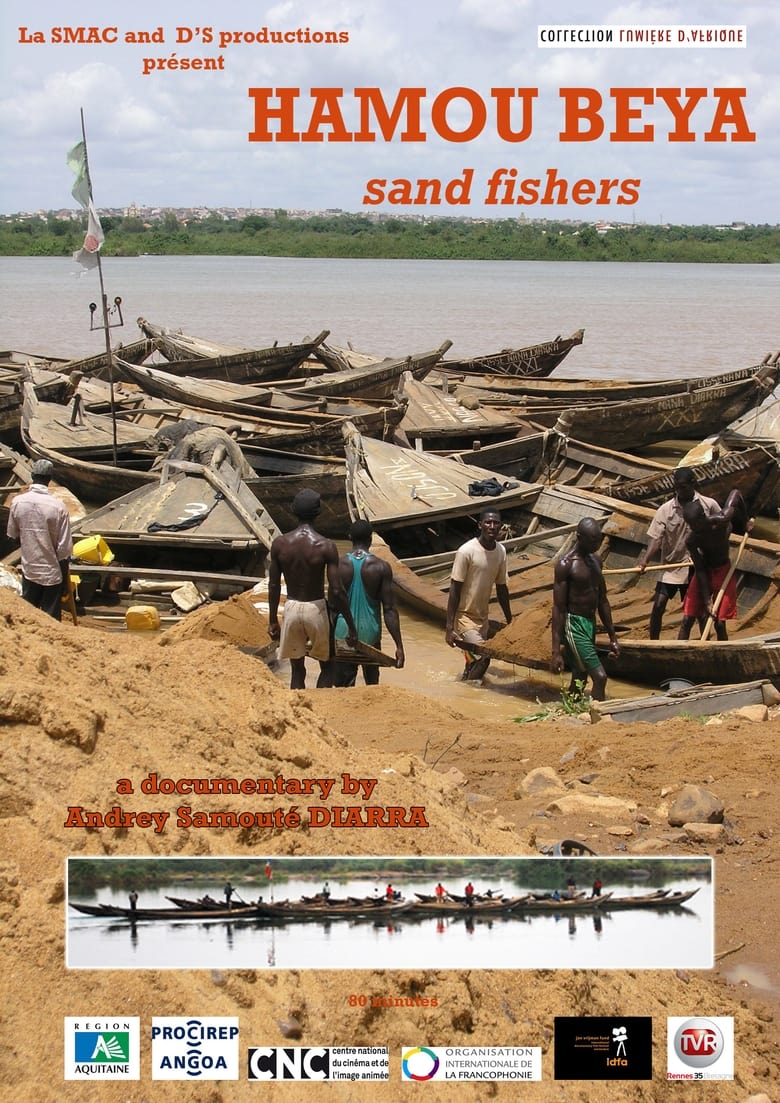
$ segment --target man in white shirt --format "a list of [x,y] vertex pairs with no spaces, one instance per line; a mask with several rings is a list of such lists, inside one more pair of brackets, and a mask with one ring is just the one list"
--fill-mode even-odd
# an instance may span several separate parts
[[[637,562],[640,572],[644,571],[649,561],[659,552],[661,563],[678,563],[690,558],[687,545],[690,529],[683,515],[683,507],[689,502],[698,501],[707,516],[720,512],[720,506],[714,499],[700,495],[696,489],[696,481],[691,468],[675,468],[673,476],[675,495],[657,510],[648,529],[649,543]],[[662,620],[669,599],[679,591],[681,602],[685,597],[691,568],[686,565],[662,572],[660,580],[656,585],[649,625],[649,633],[651,640],[660,638]]]
[[53,475],[53,464],[48,460],[36,460],[31,467],[32,483],[26,492],[18,495],[11,503],[7,531],[9,537],[19,540],[21,547],[22,593],[25,600],[57,620],[61,620],[61,598],[70,585],[69,562],[72,551],[72,540],[69,515],[66,506],[49,492],[48,485]]
[[507,584],[506,551],[497,539],[501,524],[500,514],[495,508],[487,507],[479,515],[479,535],[461,546],[456,553],[452,569],[448,601],[445,640],[451,646],[463,646],[466,653],[466,664],[462,677],[463,681],[480,680],[485,673],[490,660],[467,650],[469,644],[479,645],[490,637],[489,604],[494,584],[499,604],[508,624],[512,618]]

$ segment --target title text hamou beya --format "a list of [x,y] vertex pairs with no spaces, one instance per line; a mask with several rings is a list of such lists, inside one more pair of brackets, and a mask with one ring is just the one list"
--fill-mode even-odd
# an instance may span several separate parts
[[[338,87],[311,88],[307,102],[301,98],[301,88],[248,88],[248,94],[254,104],[254,125],[247,138],[253,142],[374,142],[378,141],[425,142],[431,133],[448,142],[463,143],[477,139],[490,125],[501,140],[517,144],[532,137],[534,102],[539,96],[538,88],[492,88],[489,101],[474,89],[459,86],[441,90],[427,105],[427,88],[400,88],[392,103],[386,100],[381,88],[353,88],[351,99]],[[656,139],[656,124],[644,121],[644,109],[663,104],[668,114],[665,138],[670,142],[755,142],[757,133],[750,129],[745,112],[746,88],[610,88],[608,104],[599,90],[586,87],[559,88],[564,123],[558,135],[560,142],[593,142],[606,135],[610,142],[648,143]],[[350,129],[343,112],[357,116],[357,125]],[[429,130],[423,125],[423,107],[429,110]]]

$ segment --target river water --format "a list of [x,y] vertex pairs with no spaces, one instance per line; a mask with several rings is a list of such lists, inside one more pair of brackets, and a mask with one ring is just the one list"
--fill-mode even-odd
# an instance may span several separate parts
[[[585,328],[584,345],[573,350],[556,374],[575,377],[661,378],[665,376],[706,375],[754,364],[779,346],[780,266],[453,261],[413,261],[143,256],[104,260],[105,289],[110,301],[121,296],[125,325],[113,333],[117,341],[135,339],[137,317],[224,342],[252,346],[294,342],[329,328],[332,342],[383,355],[406,355],[437,347],[445,338],[454,341],[450,355],[461,357],[536,343]],[[90,332],[89,303],[100,297],[97,272],[78,275],[79,267],[66,258],[0,258],[0,341],[3,347],[75,357],[103,351],[103,331]]]
[[[434,349],[446,338],[454,342],[449,356],[466,356],[541,342],[585,328],[584,344],[571,352],[555,375],[576,378],[621,377],[635,379],[707,375],[755,364],[780,346],[780,266],[449,261],[318,260],[257,257],[142,257],[104,260],[105,289],[110,301],[120,296],[124,325],[113,330],[114,343],[137,338],[136,317],[227,343],[250,346],[290,343],[329,328],[332,342],[380,355],[397,356]],[[0,258],[0,347],[76,358],[104,350],[103,330],[90,331],[89,304],[100,297],[97,272],[82,274],[68,258]],[[383,672],[382,681],[442,698],[470,716],[505,718],[535,710],[537,697],[544,702],[560,696],[560,679],[495,663],[483,687],[459,683],[462,655],[443,645],[443,631],[405,612],[402,621],[408,660],[405,670]],[[611,680],[610,696],[632,696],[636,688]],[[289,673],[284,663],[277,673],[286,682]]]

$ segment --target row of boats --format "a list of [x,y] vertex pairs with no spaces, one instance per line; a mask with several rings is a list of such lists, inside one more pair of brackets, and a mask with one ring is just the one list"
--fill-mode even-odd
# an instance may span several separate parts
[[[29,481],[29,458],[49,458],[59,481],[85,501],[106,503],[86,516],[73,506],[77,535],[103,537],[117,554],[112,568],[95,566],[95,573],[155,571],[220,583],[222,595],[246,588],[264,574],[267,551],[276,534],[296,524],[289,505],[300,488],[314,487],[323,502],[316,526],[327,535],[344,538],[351,519],[366,518],[378,534],[372,550],[390,560],[400,596],[441,622],[454,550],[475,532],[474,519],[487,500],[502,512],[513,610],[532,620],[549,607],[553,560],[571,546],[578,520],[591,515],[602,525],[604,567],[623,576],[610,585],[610,599],[621,642],[621,658],[610,670],[617,677],[657,685],[670,676],[722,683],[780,676],[780,615],[777,543],[749,538],[738,563],[738,619],[728,644],[646,640],[647,604],[655,577],[630,573],[645,545],[653,509],[672,494],[672,467],[634,454],[651,441],[673,437],[697,442],[687,459],[703,492],[721,500],[738,487],[754,512],[777,517],[780,489],[777,401],[755,412],[778,382],[780,353],[761,364],[715,376],[641,382],[550,378],[550,374],[583,338],[582,334],[468,360],[445,359],[450,341],[419,355],[381,358],[326,344],[327,331],[294,345],[245,350],[179,334],[139,318],[143,337],[106,355],[68,362],[6,354],[0,377],[0,531],[8,499]],[[533,668],[548,665],[548,642],[541,631],[531,640],[500,633],[489,645],[492,655]]]
[[553,899],[551,894],[527,893],[511,897],[477,898],[471,903],[453,898],[438,900],[419,895],[413,900],[386,900],[382,897],[352,898],[337,901],[319,899],[238,904],[228,908],[219,902],[168,897],[173,906],[164,908],[130,908],[107,904],[78,904],[70,901],[70,907],[81,914],[93,917],[110,919],[178,921],[185,920],[262,920],[281,923],[337,919],[370,920],[401,917],[492,915],[513,915],[607,912],[615,910],[644,909],[662,910],[682,907],[700,890],[683,891],[660,890],[634,896],[617,896],[610,892],[597,896],[578,895],[571,898]]

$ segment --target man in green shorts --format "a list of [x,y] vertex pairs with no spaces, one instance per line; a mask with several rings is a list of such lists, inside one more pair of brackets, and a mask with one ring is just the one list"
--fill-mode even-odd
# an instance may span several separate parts
[[610,652],[616,659],[619,655],[619,646],[614,629],[601,566],[601,559],[596,553],[602,539],[601,526],[592,518],[584,518],[578,523],[575,547],[556,563],[554,579],[552,629],[552,658],[551,667],[554,673],[560,673],[564,668],[564,649],[572,672],[571,691],[575,688],[576,682],[590,677],[592,685],[592,699],[604,700],[607,675],[595,646],[596,623],[595,618],[597,612],[610,638]]

